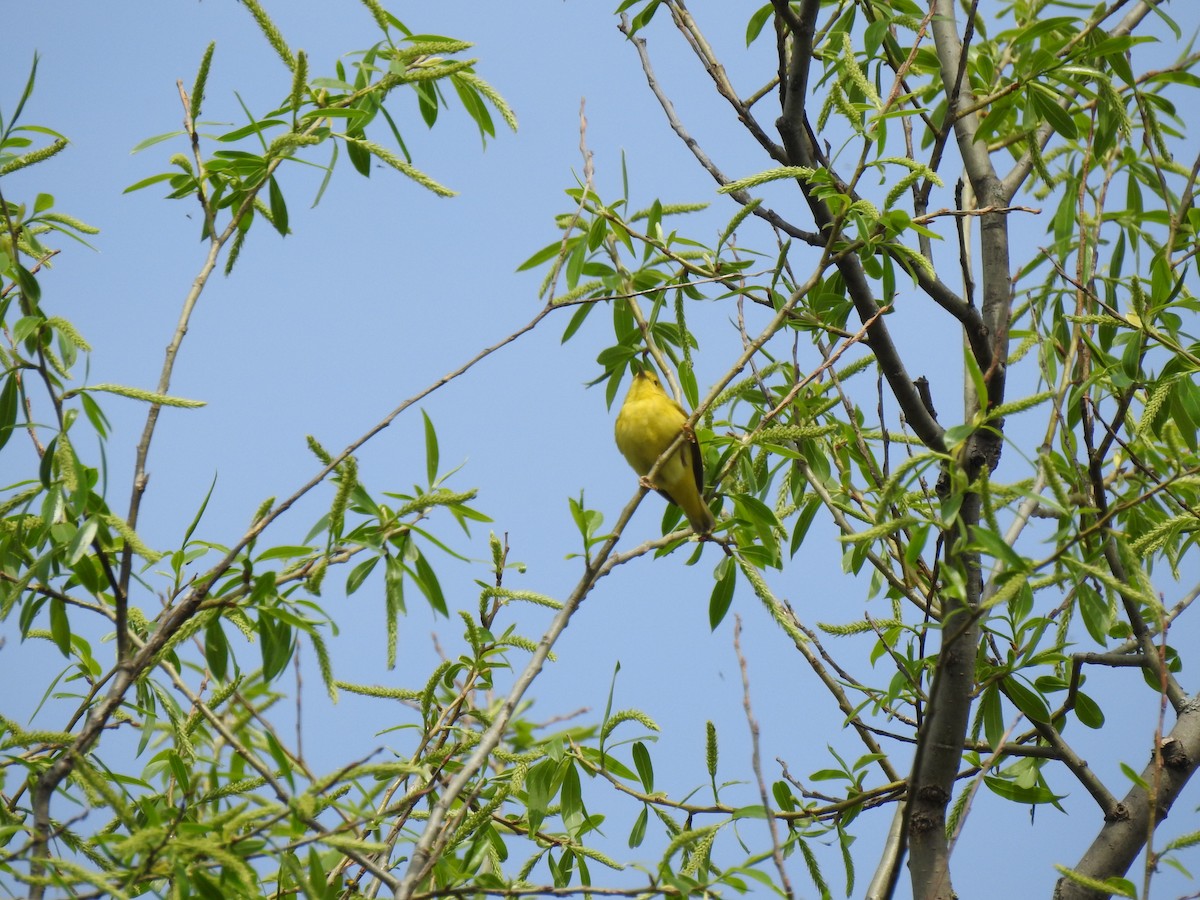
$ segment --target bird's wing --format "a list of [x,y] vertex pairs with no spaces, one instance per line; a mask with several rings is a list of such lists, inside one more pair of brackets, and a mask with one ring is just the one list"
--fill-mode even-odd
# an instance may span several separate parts
[[702,454],[699,440],[696,436],[694,442],[690,444],[685,440],[683,446],[690,453],[691,459],[691,466],[698,493],[703,497],[704,487],[704,476]]

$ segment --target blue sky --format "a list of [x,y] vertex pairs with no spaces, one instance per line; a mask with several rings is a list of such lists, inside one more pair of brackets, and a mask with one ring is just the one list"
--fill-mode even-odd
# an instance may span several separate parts
[[[216,488],[200,533],[213,541],[233,541],[265,497],[288,495],[317,470],[304,435],[339,450],[406,398],[532,318],[543,272],[515,273],[518,264],[560,235],[553,223],[580,168],[578,113],[584,97],[598,190],[607,200],[620,194],[622,154],[626,155],[633,205],[712,200],[716,209],[694,217],[697,234],[712,240],[734,211],[668,128],[607,3],[541,0],[516,4],[444,2],[393,7],[411,29],[474,40],[479,72],[505,96],[521,121],[518,134],[502,133],[484,149],[467,115],[454,108],[428,132],[409,103],[400,122],[416,165],[461,195],[443,200],[385,169],[364,180],[343,165],[317,208],[309,209],[320,175],[293,165],[285,175],[293,234],[283,239],[259,222],[232,277],[211,281],[183,348],[171,393],[208,402],[202,411],[165,411],[151,453],[151,479],[141,529],[156,547],[176,545],[216,475]],[[61,130],[73,145],[50,163],[4,182],[6,199],[50,191],[61,209],[103,229],[92,251],[69,245],[43,280],[44,305],[74,322],[94,346],[89,380],[153,387],[182,299],[203,258],[195,204],[164,201],[156,188],[127,195],[123,188],[161,170],[183,140],[129,153],[144,138],[179,128],[178,78],[190,87],[205,45],[217,41],[204,119],[242,123],[235,89],[252,109],[265,110],[287,92],[290,78],[239,4],[231,2],[80,4],[45,0],[7,8],[0,71],[0,109],[11,112],[35,51],[41,55],[38,84],[23,120]],[[612,523],[637,484],[612,443],[612,419],[601,390],[583,387],[600,374],[595,354],[607,344],[599,310],[580,337],[561,345],[564,313],[421,403],[438,428],[444,468],[466,463],[451,487],[480,487],[478,503],[529,570],[508,585],[562,597],[577,578],[579,546],[566,501],[580,493]],[[559,659],[533,687],[539,715],[549,719],[587,706],[598,719],[616,662],[620,662],[615,707],[638,706],[664,726],[654,759],[676,792],[704,783],[703,722],[717,721],[723,746],[721,779],[749,777],[748,742],[729,618],[714,634],[707,625],[707,602],[718,554],[711,548],[694,568],[678,553],[666,560],[641,559],[609,576],[588,600],[556,649]],[[789,643],[745,590],[732,610],[741,615],[767,778],[776,776],[778,755],[797,776],[824,765],[826,744],[852,759],[863,752]],[[1070,792],[1071,824],[1053,809],[1030,812],[981,793],[957,854],[956,885],[963,896],[986,896],[994,884],[1047,886],[1050,862],[1073,863],[1100,824],[1093,805],[1064,774],[1054,784]],[[434,657],[430,633],[452,646],[458,629],[414,601],[401,628],[401,672],[383,672],[382,602],[366,589],[348,599],[327,595],[326,604],[344,632],[334,649],[338,676],[351,681],[420,682]],[[767,167],[667,22],[656,21],[647,34],[659,76],[685,122],[727,174],[743,176]],[[786,576],[772,580],[808,623],[860,619],[866,585],[841,575],[828,524],[818,524]],[[308,52],[313,72],[330,75],[337,55],[374,42],[373,22],[358,3],[306,2],[271,5],[284,36]],[[347,697],[333,708],[314,690],[307,696],[305,750],[320,768],[331,768],[397,736],[378,738],[380,707]],[[371,489],[404,491],[424,476],[421,418],[414,408],[362,450],[362,478]],[[744,21],[758,4],[696,4],[695,12],[740,86],[753,86],[774,71],[769,41],[744,50]],[[123,510],[144,408],[115,398],[104,405],[117,431],[108,451],[111,505]],[[705,302],[690,314],[703,342],[697,364],[702,393],[737,349],[729,308]],[[905,338],[932,378],[946,376],[942,418],[951,420],[960,352],[955,340],[928,341],[919,316]],[[299,541],[328,505],[324,489],[278,522],[277,543]],[[486,569],[438,564],[447,596],[470,609]],[[859,819],[859,887],[868,877],[890,812]],[[1133,737],[1126,761],[1140,769],[1151,725],[1143,702],[1123,732]],[[662,502],[650,496],[628,532],[633,541],[656,535]],[[0,679],[32,663],[31,648],[18,646],[9,621]],[[445,528],[457,550],[480,560],[487,558],[486,526],[469,541]],[[520,611],[524,632],[536,639],[548,615]],[[610,836],[621,846],[635,811],[613,818]],[[1098,672],[1090,686],[1128,681],[1121,673]],[[828,877],[839,883],[836,852],[822,857]],[[1102,776],[1124,793],[1114,760]],[[1164,874],[1160,886],[1194,886]]]

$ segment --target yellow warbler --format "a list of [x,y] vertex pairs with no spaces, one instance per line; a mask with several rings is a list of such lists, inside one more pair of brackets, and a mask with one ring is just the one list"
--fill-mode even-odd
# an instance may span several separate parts
[[663,497],[683,510],[692,528],[699,534],[710,533],[716,522],[701,495],[704,481],[700,448],[694,437],[685,441],[662,465],[651,482],[645,478],[657,460],[680,433],[687,418],[686,413],[663,389],[658,378],[651,370],[635,373],[630,389],[616,418],[615,435],[618,448],[646,486],[656,489]]

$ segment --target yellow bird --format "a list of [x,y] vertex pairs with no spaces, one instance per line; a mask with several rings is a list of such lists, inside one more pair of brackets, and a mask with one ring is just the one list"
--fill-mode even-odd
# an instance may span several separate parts
[[615,436],[618,448],[646,486],[656,489],[664,498],[682,509],[694,531],[705,535],[715,526],[715,518],[701,497],[704,481],[700,448],[693,435],[662,465],[651,483],[645,478],[657,460],[680,433],[688,415],[663,389],[656,374],[648,369],[634,374],[632,384],[616,419]]

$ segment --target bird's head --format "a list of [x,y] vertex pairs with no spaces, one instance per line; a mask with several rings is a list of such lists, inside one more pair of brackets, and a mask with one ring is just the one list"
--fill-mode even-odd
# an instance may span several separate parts
[[642,367],[636,370],[633,375],[634,383],[647,387],[652,386],[661,389],[661,382],[656,372],[647,364],[643,363]]

